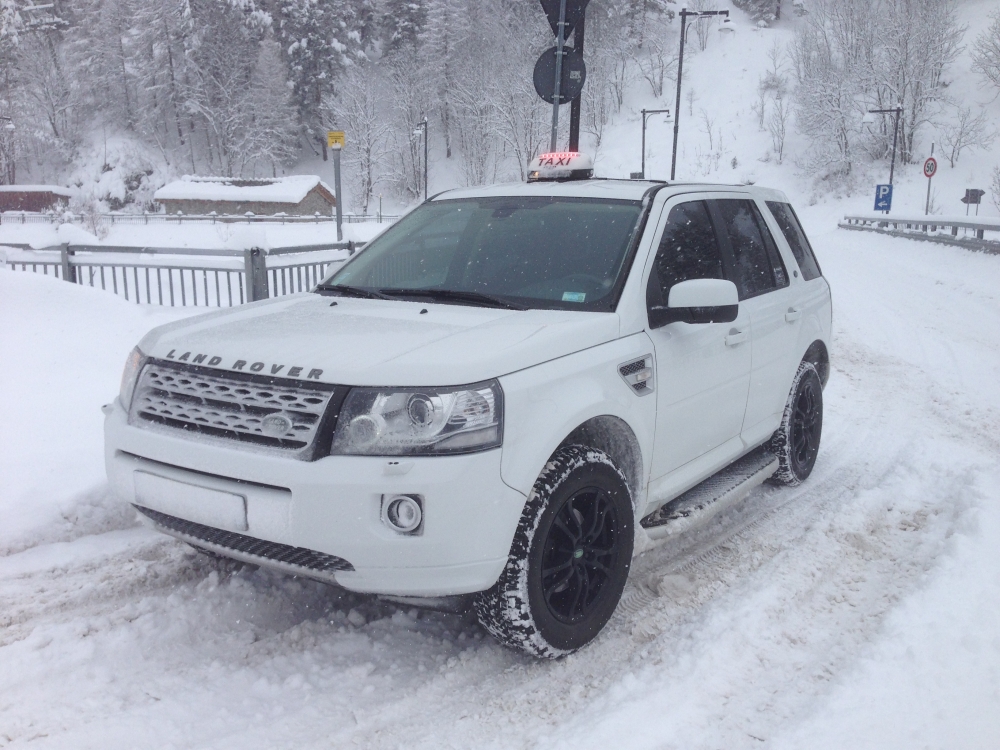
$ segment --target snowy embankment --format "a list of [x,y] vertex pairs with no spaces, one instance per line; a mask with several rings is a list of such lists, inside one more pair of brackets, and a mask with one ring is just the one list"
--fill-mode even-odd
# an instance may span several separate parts
[[538,663],[497,647],[468,616],[407,611],[315,584],[213,560],[134,524],[130,514],[108,498],[103,476],[100,405],[114,397],[123,358],[146,328],[188,313],[131,306],[109,294],[27,274],[0,272],[1,425],[0,567],[0,746],[177,748],[384,747],[993,748],[1000,744],[1000,468],[1000,345],[1000,259],[959,249],[835,230],[837,212],[803,212],[834,295],[835,337],[823,445],[813,478],[797,489],[762,488],[697,535],[637,558],[621,607],[595,644],[559,662]]
[[[216,249],[244,250],[253,247],[269,248],[322,244],[336,241],[336,225],[332,222],[289,224],[256,223],[252,224],[196,222],[192,221],[180,224],[130,225],[118,225],[108,228],[108,232],[102,240],[76,224],[5,224],[0,227],[0,245],[27,245],[35,249],[55,247],[67,242],[80,245],[101,245],[130,247]],[[372,221],[363,223],[343,225],[344,241],[366,242],[389,224]]]

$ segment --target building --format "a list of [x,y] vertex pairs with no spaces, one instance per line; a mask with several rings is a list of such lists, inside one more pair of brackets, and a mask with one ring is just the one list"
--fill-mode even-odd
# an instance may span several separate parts
[[58,186],[42,185],[0,185],[0,212],[8,211],[41,212],[65,209],[71,196],[70,190]]
[[272,179],[250,179],[186,176],[159,189],[154,195],[154,200],[161,204],[168,214],[205,215],[213,213],[220,215],[272,215],[282,213],[289,215],[330,215],[334,212],[336,200],[332,191],[317,175],[296,175]]

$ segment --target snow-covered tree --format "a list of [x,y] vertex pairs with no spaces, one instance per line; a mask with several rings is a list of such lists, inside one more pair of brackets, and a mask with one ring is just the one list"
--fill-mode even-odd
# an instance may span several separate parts
[[957,56],[963,30],[957,23],[954,0],[884,0],[876,5],[866,0],[816,0],[791,48],[796,80],[795,104],[797,128],[813,142],[808,159],[814,168],[833,168],[848,172],[862,151],[862,142],[867,142],[866,150],[878,156],[887,155],[892,145],[893,119],[885,118],[874,133],[866,133],[861,122],[867,110],[902,107],[899,128],[899,155],[904,163],[912,162],[918,134],[946,101],[941,75]]
[[955,166],[963,150],[979,148],[986,149],[991,145],[997,136],[997,132],[993,128],[987,112],[983,110],[974,115],[971,107],[955,107],[954,117],[938,127],[939,141],[949,161],[951,167]]
[[338,79],[361,51],[363,43],[360,27],[364,24],[366,16],[358,13],[358,6],[344,0],[278,0],[274,18],[275,35],[282,46],[292,87],[292,95],[304,133],[310,144],[325,144],[326,125],[322,120],[322,101],[334,92]]
[[381,24],[387,49],[391,50],[408,49],[415,49],[427,23],[427,9],[423,0],[386,0],[385,7],[381,15]]
[[754,22],[768,25],[776,20],[780,14],[780,0],[733,0],[733,5],[747,13]]
[[981,74],[993,85],[1000,88],[1000,10],[992,13],[992,22],[989,27],[978,36],[975,42],[972,53],[974,69]]
[[348,179],[353,188],[352,194],[358,209],[367,214],[377,184],[387,176],[391,150],[392,120],[388,102],[384,94],[386,83],[376,66],[369,63],[354,65],[348,70],[339,86],[336,97],[330,97],[324,103],[325,117],[338,128],[351,134],[343,153]]

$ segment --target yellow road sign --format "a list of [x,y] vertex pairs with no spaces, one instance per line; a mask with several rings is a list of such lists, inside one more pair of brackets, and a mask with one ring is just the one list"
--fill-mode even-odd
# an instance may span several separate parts
[[336,145],[342,147],[344,147],[346,143],[344,131],[328,131],[327,136],[327,143],[328,147],[332,148]]

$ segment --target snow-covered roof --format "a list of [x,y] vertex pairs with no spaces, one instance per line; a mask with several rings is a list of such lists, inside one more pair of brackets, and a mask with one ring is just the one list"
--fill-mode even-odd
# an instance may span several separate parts
[[185,176],[157,190],[153,198],[157,200],[189,200],[235,202],[267,202],[296,204],[302,201],[309,192],[319,186],[332,196],[333,192],[317,175],[296,175],[273,179],[246,179]]
[[29,192],[50,193],[56,195],[67,197],[72,197],[72,192],[68,189],[60,186],[44,185],[16,185],[0,185],[0,192],[10,192],[25,193]]

